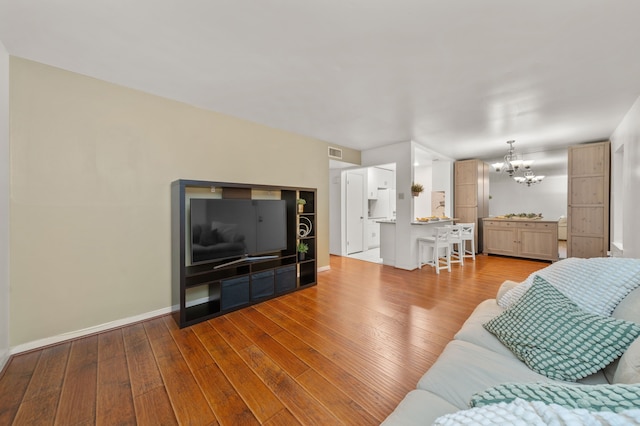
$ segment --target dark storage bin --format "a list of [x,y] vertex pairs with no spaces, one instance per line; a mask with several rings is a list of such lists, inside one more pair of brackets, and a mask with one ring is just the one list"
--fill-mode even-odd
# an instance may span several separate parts
[[274,295],[274,271],[272,270],[251,274],[251,300],[262,298]]
[[221,309],[225,310],[248,304],[250,300],[250,295],[249,276],[243,276],[235,278],[229,279],[222,281],[221,290]]
[[276,293],[279,294],[296,288],[296,265],[289,265],[276,269],[276,277],[275,281],[276,285]]

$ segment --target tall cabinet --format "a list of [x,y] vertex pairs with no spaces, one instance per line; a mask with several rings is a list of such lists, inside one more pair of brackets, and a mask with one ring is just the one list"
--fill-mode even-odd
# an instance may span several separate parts
[[[182,328],[241,308],[316,284],[316,234],[316,190],[309,188],[281,187],[232,183],[188,180],[177,180],[171,184],[172,286],[172,296],[173,314],[177,324]],[[286,248],[251,258],[229,257],[219,261],[194,261],[191,251],[196,243],[196,237],[190,222],[191,200],[198,198],[261,200],[283,200],[285,206]],[[216,244],[220,244],[220,250],[224,249],[225,243],[220,235],[207,243],[211,250],[217,250]],[[304,259],[296,252],[299,242],[303,242],[309,247]],[[304,199],[306,203],[302,211],[298,211],[298,199]],[[204,244],[200,237],[197,244]]]
[[594,143],[569,147],[568,156],[568,207],[567,230],[567,256],[572,257],[578,257],[585,258],[606,256],[609,248],[609,207],[610,185],[610,141]]
[[488,216],[489,206],[488,202],[489,196],[489,165],[480,160],[474,159],[454,162],[454,215],[458,223],[475,223],[475,251],[478,252],[478,248],[482,246],[482,234],[480,231],[480,219]]

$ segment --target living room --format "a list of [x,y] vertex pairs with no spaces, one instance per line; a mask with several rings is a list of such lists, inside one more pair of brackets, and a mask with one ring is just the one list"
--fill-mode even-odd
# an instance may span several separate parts
[[[276,125],[259,124],[231,113],[220,113],[185,102],[117,84],[89,70],[68,70],[55,65],[56,61],[32,60],[13,53],[1,38],[2,94],[0,147],[2,151],[0,258],[0,313],[0,360],[3,366],[11,355],[168,313],[171,309],[170,182],[182,178],[317,188],[318,264],[321,273],[331,267],[329,252],[329,186],[328,147],[339,147],[347,161],[364,165],[370,152],[285,129]],[[612,140],[612,192],[611,235],[624,240],[624,257],[640,258],[640,225],[633,219],[640,206],[638,193],[640,154],[640,92],[628,93],[628,105],[603,139],[576,138],[575,144],[605,139]],[[484,143],[504,151],[502,135]],[[398,143],[412,144],[411,136]],[[399,183],[408,189],[409,178]]]

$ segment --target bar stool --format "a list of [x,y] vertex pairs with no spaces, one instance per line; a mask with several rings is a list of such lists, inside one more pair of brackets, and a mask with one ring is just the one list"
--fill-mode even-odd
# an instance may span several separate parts
[[[463,242],[463,257],[471,257],[475,261],[475,223],[462,223],[458,225],[461,226],[461,235]],[[470,241],[470,250],[467,249],[467,241]]]
[[[435,229],[435,233],[433,237],[421,237],[417,238],[418,246],[418,266],[421,270],[423,263],[424,255],[424,248],[427,247],[433,249],[432,259],[424,263],[434,267],[438,275],[441,269],[447,269],[450,273],[451,269],[451,247],[449,241],[450,229],[443,227],[439,227]],[[444,255],[440,255],[441,251],[443,251]]]
[[449,238],[448,238],[450,246],[450,256],[451,258],[450,263],[459,263],[464,266],[465,248],[465,242],[462,237],[462,225],[457,224],[455,225],[446,225],[444,226],[450,230]]

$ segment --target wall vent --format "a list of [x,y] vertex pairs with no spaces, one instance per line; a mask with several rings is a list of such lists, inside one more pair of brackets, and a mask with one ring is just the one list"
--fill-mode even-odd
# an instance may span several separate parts
[[338,148],[330,147],[328,147],[328,155],[330,158],[342,160],[342,150]]

